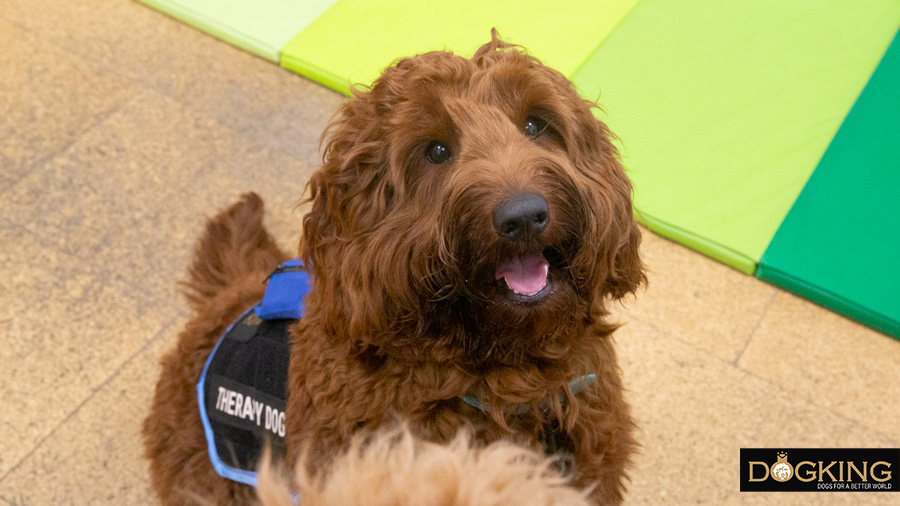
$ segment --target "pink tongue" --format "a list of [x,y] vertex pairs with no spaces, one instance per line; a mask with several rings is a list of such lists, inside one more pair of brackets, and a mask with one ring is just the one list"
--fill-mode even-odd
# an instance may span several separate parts
[[514,258],[503,262],[499,265],[495,275],[495,279],[505,278],[507,285],[517,293],[527,295],[534,295],[544,288],[547,282],[547,273],[548,263],[541,254]]

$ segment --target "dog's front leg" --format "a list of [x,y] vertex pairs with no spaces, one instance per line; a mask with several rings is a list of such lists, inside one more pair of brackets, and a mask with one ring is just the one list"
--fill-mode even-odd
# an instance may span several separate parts
[[637,446],[633,433],[635,426],[628,406],[623,397],[620,380],[617,374],[599,374],[596,383],[586,391],[579,394],[579,407],[577,420],[567,439],[574,457],[576,484],[585,487],[593,487],[592,497],[597,504],[620,504],[624,496],[631,455]]

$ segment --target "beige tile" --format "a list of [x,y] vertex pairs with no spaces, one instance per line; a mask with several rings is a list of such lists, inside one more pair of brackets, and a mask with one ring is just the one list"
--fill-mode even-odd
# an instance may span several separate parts
[[900,405],[897,393],[900,389],[897,370],[900,363],[900,342],[849,320],[786,292],[780,292],[739,362],[740,367],[772,382],[808,401],[835,411],[865,427],[876,430],[893,440],[900,440]]
[[108,72],[91,69],[78,58],[69,53],[45,45],[36,36],[0,19],[0,52],[3,56],[3,69],[0,73],[0,178],[0,185],[17,180],[36,164],[59,152],[118,107],[136,92],[129,81]]
[[127,0],[99,2],[96,13],[73,6],[61,6],[75,22],[60,23],[55,17],[40,16],[41,4],[57,4],[51,0],[36,0],[32,3],[23,3],[11,14],[32,30],[40,31],[42,39],[58,47],[64,47],[100,67],[118,73],[186,104],[259,144],[287,152],[309,165],[319,163],[319,136],[336,108],[345,100],[342,96],[285,70],[273,63],[240,50],[138,3]]
[[[639,428],[643,450],[637,461],[628,498],[628,504],[675,504],[767,502],[756,495],[739,492],[739,450],[743,447],[818,447],[851,446],[863,443],[882,444],[885,440],[870,432],[861,431],[854,422],[806,400],[792,392],[748,373],[711,354],[676,340],[644,323],[632,322],[619,331],[617,341],[629,397]],[[808,498],[784,494],[777,496],[785,501],[828,503],[836,498]]]
[[[59,2],[55,0],[32,0],[26,1],[4,0],[0,12],[0,18],[24,30],[49,36],[59,36],[70,31],[82,29],[86,30],[97,26],[98,19],[103,18],[105,14],[113,4],[121,0],[85,0],[78,2]],[[95,38],[99,41],[103,40],[102,32],[97,32]]]
[[254,189],[268,199],[275,223],[283,223],[278,231],[284,234],[292,221],[299,232],[299,217],[290,216],[311,170],[283,153],[260,148],[225,128],[173,100],[153,92],[144,92],[80,139],[64,154],[55,158],[11,189],[0,205],[0,216],[15,217],[16,223],[34,234],[44,244],[67,252],[86,262],[96,265],[103,278],[115,283],[123,292],[149,303],[177,302],[176,282],[185,270],[194,243],[201,232],[205,216],[234,201],[242,193]]
[[900,448],[900,437],[897,435],[889,436],[878,430],[878,428],[870,428],[857,423],[852,425],[847,433],[841,434],[840,438],[846,448]]
[[728,361],[734,360],[740,353],[768,304],[772,301],[776,289],[751,277],[737,271],[643,229],[642,257],[647,267],[649,283],[647,288],[639,292],[635,298],[626,302],[628,319],[640,320],[666,332],[669,336],[708,351]]
[[95,268],[70,255],[36,244],[28,233],[5,228],[0,230],[0,296],[0,334],[3,344],[0,348],[0,389],[6,409],[0,410],[0,426],[4,435],[0,440],[0,477],[25,455],[130,356],[159,331],[163,320],[172,318],[121,294],[120,290],[105,282]]
[[0,480],[0,504],[30,505],[158,505],[150,490],[139,428],[149,408],[155,383],[159,373],[158,361],[162,354],[173,345],[180,323],[170,326],[112,375],[109,381],[100,388],[11,472]]

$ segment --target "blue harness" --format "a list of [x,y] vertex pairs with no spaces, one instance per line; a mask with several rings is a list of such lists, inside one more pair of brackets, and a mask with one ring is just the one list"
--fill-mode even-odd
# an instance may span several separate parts
[[209,356],[197,385],[198,403],[212,465],[221,477],[252,486],[257,484],[256,467],[265,447],[269,446],[274,456],[283,458],[285,451],[284,437],[285,433],[286,382],[290,353],[289,326],[304,315],[303,299],[310,289],[309,278],[300,261],[295,259],[280,265],[270,277],[263,300],[240,316],[224,333]]

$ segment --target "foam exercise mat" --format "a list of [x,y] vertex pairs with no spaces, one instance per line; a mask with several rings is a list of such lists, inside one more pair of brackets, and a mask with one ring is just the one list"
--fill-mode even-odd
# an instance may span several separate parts
[[583,95],[599,99],[609,114],[602,116],[622,140],[624,160],[635,186],[635,205],[643,221],[653,230],[684,243],[745,272],[751,273],[883,54],[900,22],[900,3],[894,0],[851,2],[840,0],[813,0],[749,2],[642,0],[573,77]]
[[602,2],[579,0],[559,0],[549,8],[547,2],[501,0],[489,2],[482,0],[460,0],[453,2],[438,0],[398,0],[390,2],[372,2],[365,0],[341,0],[287,44],[282,53],[282,65],[344,93],[349,93],[351,83],[369,84],[396,58],[436,50],[446,49],[468,57],[481,45],[490,41],[490,29],[495,26],[504,40],[521,45],[549,65],[570,76],[638,0],[609,0]]
[[280,52],[286,43],[299,33],[337,0],[267,0],[263,1],[243,0],[138,0],[143,3],[238,47],[274,62],[279,62]]
[[368,85],[395,59],[442,48],[467,57],[489,39],[491,28],[572,79],[586,98],[599,100],[605,110],[597,113],[621,139],[622,157],[633,183],[637,217],[649,228],[746,273],[756,275],[900,338],[900,165],[900,50],[894,36],[900,26],[900,0],[814,0],[735,2],[712,0],[560,0],[548,8],[547,2],[402,0],[371,2],[364,0],[266,0],[137,0],[347,95],[354,84]]
[[898,35],[894,40],[871,79],[831,143],[817,168],[791,209],[762,258],[758,276],[859,320],[875,328],[900,338],[900,39]]

